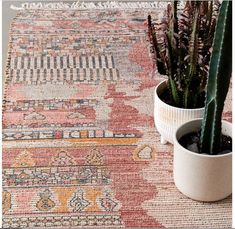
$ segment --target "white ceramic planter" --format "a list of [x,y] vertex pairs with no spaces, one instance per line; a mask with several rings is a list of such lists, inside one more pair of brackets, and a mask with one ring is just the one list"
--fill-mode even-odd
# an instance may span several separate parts
[[160,95],[166,90],[167,86],[167,80],[165,80],[157,85],[156,89],[154,92],[155,96],[154,107],[154,117],[155,125],[157,129],[161,136],[161,143],[165,145],[168,141],[169,142],[173,144],[173,136],[178,126],[179,126],[184,123],[193,119],[200,118],[202,118],[203,114],[204,108],[194,109],[186,109],[174,107],[167,104],[160,99],[159,96]]
[[[177,188],[185,195],[195,200],[202,201],[215,201],[223,199],[230,195],[232,192],[232,152],[227,154],[219,155],[198,154],[190,151],[181,146],[178,141],[182,136],[191,132],[199,130],[201,125],[201,119],[197,119],[188,122],[180,126],[177,130],[174,137],[174,181]],[[223,120],[222,127],[222,133],[231,137],[232,137],[232,124]]]

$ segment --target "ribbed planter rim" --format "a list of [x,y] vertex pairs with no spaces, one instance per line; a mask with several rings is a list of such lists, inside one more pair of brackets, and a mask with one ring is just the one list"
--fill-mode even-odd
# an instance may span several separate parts
[[166,104],[165,105],[178,110],[183,110],[194,111],[199,110],[197,111],[201,110],[204,110],[204,107],[198,108],[182,108],[173,106],[166,103],[162,100],[157,92],[158,87],[162,84],[167,82],[168,81],[167,79],[162,81],[155,87],[155,93],[156,93],[158,98],[162,104]]

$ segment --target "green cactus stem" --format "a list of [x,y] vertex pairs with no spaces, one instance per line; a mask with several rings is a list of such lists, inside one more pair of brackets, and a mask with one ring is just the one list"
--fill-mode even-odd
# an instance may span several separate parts
[[186,86],[184,92],[184,107],[188,107],[188,104],[190,100],[189,92],[189,88],[193,78],[195,76],[196,72],[196,67],[198,55],[198,33],[197,35],[198,29],[198,25],[199,9],[196,9],[195,11],[194,20],[192,28],[189,50],[189,58],[190,60],[188,68],[188,77],[186,81]]
[[221,6],[219,15],[216,27],[214,40],[213,43],[213,49],[210,62],[209,73],[207,85],[205,111],[202,124],[200,143],[201,145],[201,152],[207,153],[213,155],[218,153],[220,149],[221,129],[221,121],[224,104],[229,87],[231,74],[232,70],[232,1],[223,1]]

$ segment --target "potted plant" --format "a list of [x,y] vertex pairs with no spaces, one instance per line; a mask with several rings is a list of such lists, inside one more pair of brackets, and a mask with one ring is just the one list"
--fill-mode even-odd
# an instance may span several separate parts
[[166,15],[160,23],[154,26],[150,15],[148,17],[149,36],[152,44],[158,72],[163,75],[167,75],[168,79],[162,82],[156,87],[155,94],[154,115],[155,125],[161,136],[161,143],[165,144],[167,141],[173,143],[173,135],[177,127],[186,121],[196,118],[201,118],[204,110],[205,87],[208,73],[208,69],[218,9],[219,5],[219,1],[186,1],[183,10],[178,9],[178,1],[173,1],[167,8]]
[[183,194],[193,199],[201,201],[216,201],[224,198],[228,196],[232,193],[232,124],[228,122],[222,121],[222,113],[226,97],[229,87],[232,68],[232,1],[223,1],[221,6],[215,33],[213,45],[213,49],[210,62],[208,80],[207,84],[205,109],[203,119],[192,120],[180,126],[177,130],[174,136],[174,180],[177,187]]

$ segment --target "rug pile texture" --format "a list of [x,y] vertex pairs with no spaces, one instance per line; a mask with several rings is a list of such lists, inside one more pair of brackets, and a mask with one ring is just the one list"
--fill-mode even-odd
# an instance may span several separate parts
[[[172,153],[172,144],[161,145],[159,135],[154,126],[153,113],[153,98],[155,86],[163,79],[155,73],[155,66],[148,37],[146,20],[149,12],[157,20],[161,12],[156,9],[114,9],[110,10],[21,10],[13,21],[10,34],[9,55],[6,77],[3,118],[3,228],[59,227],[64,228],[91,227],[95,228],[134,227],[197,227],[224,228],[231,227],[231,197],[216,203],[200,203],[187,198],[176,189],[173,182]],[[224,118],[231,121],[231,92],[226,103]]]

